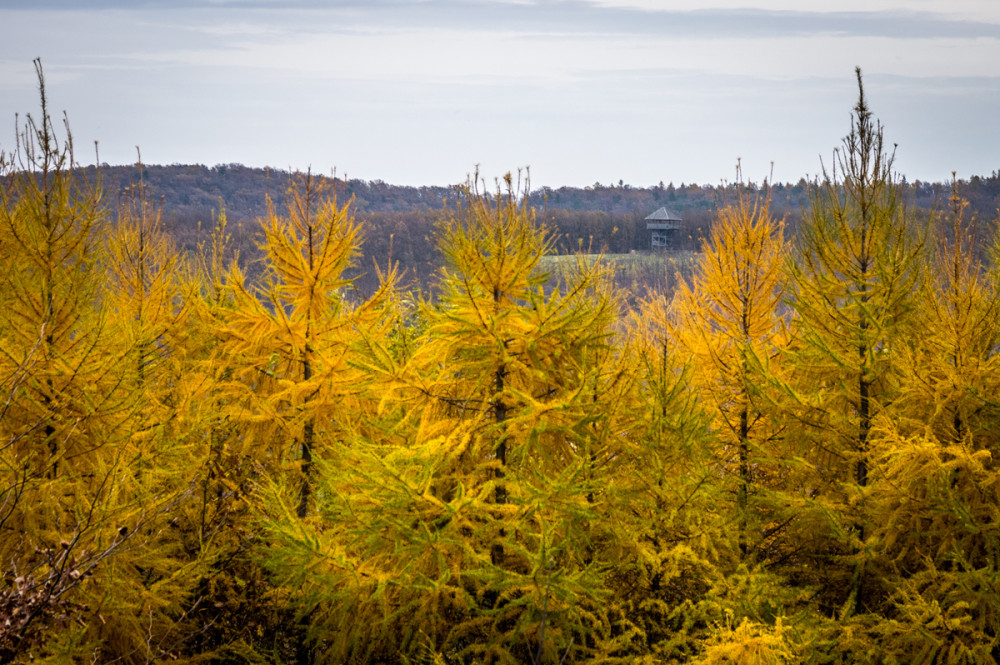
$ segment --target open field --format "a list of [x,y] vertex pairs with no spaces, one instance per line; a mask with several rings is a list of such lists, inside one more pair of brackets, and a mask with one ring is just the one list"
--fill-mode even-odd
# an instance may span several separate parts
[[696,263],[698,252],[686,250],[655,252],[636,252],[624,254],[549,255],[542,258],[542,267],[557,274],[573,265],[580,258],[600,261],[605,264],[612,273],[615,287],[639,295],[649,289],[662,292],[672,290],[678,275],[684,278],[689,277]]

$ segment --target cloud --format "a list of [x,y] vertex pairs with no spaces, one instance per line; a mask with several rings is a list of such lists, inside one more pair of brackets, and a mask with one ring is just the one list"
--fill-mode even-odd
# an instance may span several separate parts
[[[818,10],[767,9],[769,5],[783,7],[780,2],[756,2],[757,7],[739,6],[691,10],[646,8],[572,0],[522,1],[508,0],[342,0],[98,0],[82,3],[77,0],[34,0],[31,10],[107,10],[192,12],[191,19],[198,20],[197,10],[226,12],[247,16],[268,16],[270,21],[295,24],[308,31],[308,22],[302,23],[304,17],[329,16],[360,25],[418,29],[455,26],[553,34],[611,34],[654,35],[664,38],[705,38],[709,39],[785,37],[821,34],[852,36],[885,36],[899,39],[934,38],[1000,38],[1000,23],[953,18],[940,12],[903,10],[900,6],[880,5],[889,8],[869,11],[831,11],[817,3]],[[24,9],[22,3],[0,2],[0,9]]]

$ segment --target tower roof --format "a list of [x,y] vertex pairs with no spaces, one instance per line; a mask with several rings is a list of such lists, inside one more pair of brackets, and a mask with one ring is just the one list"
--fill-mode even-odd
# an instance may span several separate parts
[[657,210],[645,218],[646,221],[663,222],[679,222],[683,220],[680,217],[669,211],[664,207],[662,207]]

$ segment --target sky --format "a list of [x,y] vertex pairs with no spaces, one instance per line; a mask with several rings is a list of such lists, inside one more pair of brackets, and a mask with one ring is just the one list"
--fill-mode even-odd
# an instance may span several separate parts
[[908,179],[941,182],[1000,170],[1000,0],[367,0],[0,0],[0,150],[14,148],[17,117],[38,113],[38,86],[32,59],[42,58],[50,112],[69,119],[79,162],[100,162],[134,164],[139,146],[145,164],[229,164],[304,170],[404,185],[460,184],[477,168],[488,179],[528,166],[533,187],[625,183],[643,188],[660,182],[714,184],[733,180],[738,159],[746,179],[792,182],[819,175],[848,131],[857,94],[856,65],[862,67],[866,97],[896,153],[896,171]]

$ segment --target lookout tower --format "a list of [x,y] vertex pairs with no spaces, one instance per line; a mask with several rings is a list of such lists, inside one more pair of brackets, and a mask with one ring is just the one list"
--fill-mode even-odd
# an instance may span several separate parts
[[647,230],[650,234],[650,248],[654,250],[672,248],[674,244],[674,238],[680,227],[681,218],[669,211],[665,207],[661,207],[645,218]]

